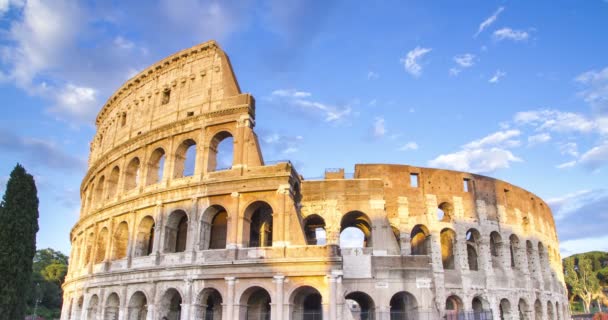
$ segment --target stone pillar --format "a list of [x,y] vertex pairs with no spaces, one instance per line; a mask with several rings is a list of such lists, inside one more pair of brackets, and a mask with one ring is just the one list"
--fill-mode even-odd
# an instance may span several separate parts
[[121,320],[127,320],[128,314],[128,303],[127,290],[127,286],[123,286],[121,289],[122,300],[121,298],[120,302],[119,311],[119,315],[118,319]]
[[154,214],[155,223],[154,230],[154,234],[152,255],[156,257],[156,264],[159,264],[160,260],[160,254],[163,250],[161,248],[163,244],[163,240],[164,234],[163,229],[164,221],[162,212],[164,207],[160,201],[156,203]]
[[193,282],[192,279],[185,279],[185,285],[184,296],[182,300],[181,309],[181,314],[180,316],[182,320],[189,320],[194,318],[194,314],[191,313],[192,292],[192,286]]
[[274,319],[279,320],[284,320],[284,287],[285,275],[273,275],[273,281],[276,285],[276,289],[275,304],[276,310],[274,313]]
[[401,244],[400,243],[401,249],[401,255],[411,255],[411,233],[409,232],[400,232],[400,236]]
[[192,263],[196,257],[196,251],[197,249],[195,245],[198,233],[198,226],[200,223],[199,213],[198,206],[198,198],[194,197],[191,200],[191,205],[189,221],[187,238],[186,251],[190,251],[191,258]]
[[336,296],[336,307],[337,319],[342,319],[342,313],[344,306],[342,277],[342,273],[340,270],[340,272],[336,274],[336,284],[337,292],[335,298]]
[[283,184],[278,187],[277,193],[277,197],[279,198],[278,205],[278,212],[273,212],[273,241],[272,246],[285,246],[285,234],[286,230],[285,217],[285,213],[288,201],[290,197],[290,190],[291,186],[288,184]]
[[232,203],[231,208],[225,208],[228,210],[227,215],[227,230],[226,249],[233,249],[237,248],[243,242],[239,240],[238,231],[240,230],[239,225],[243,223],[238,219],[241,215],[240,210],[240,194],[237,192],[232,192],[231,195]]
[[494,273],[492,261],[492,256],[490,250],[490,243],[488,238],[480,237],[478,245],[478,253],[479,271],[483,270],[488,276]]
[[226,311],[224,320],[225,319],[234,319],[235,312],[234,311],[235,289],[235,277],[225,277],[225,280],[227,284],[227,294],[225,302],[226,307],[225,310]]
[[153,284],[150,294],[150,298],[148,302],[146,320],[155,320],[156,318],[156,311],[158,303],[156,296],[156,283]]
[[337,307],[337,278],[335,275],[331,274],[326,277],[326,278],[329,283],[329,319],[338,319],[337,316],[338,312]]
[[466,238],[466,234],[464,234],[456,230],[456,237],[453,249],[454,257],[454,264],[455,270],[469,270],[468,258]]

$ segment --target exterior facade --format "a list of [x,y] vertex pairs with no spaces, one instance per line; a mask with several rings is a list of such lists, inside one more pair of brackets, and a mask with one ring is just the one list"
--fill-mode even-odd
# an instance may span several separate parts
[[[241,92],[227,56],[213,40],[182,51],[156,63],[125,83],[105,104],[96,119],[97,132],[92,142],[88,170],[81,186],[82,205],[80,218],[71,231],[70,267],[65,281],[62,320],[109,319],[129,320],[226,319],[345,319],[568,319],[569,313],[556,232],[550,209],[542,199],[527,191],[500,180],[468,173],[400,165],[370,164],[356,165],[354,175],[346,177],[343,169],[326,170],[324,179],[305,180],[289,162],[264,162],[255,131],[255,102],[252,96]],[[348,231],[361,236],[357,247],[340,247],[341,235]],[[227,168],[219,168],[219,159],[233,159]],[[224,143],[232,147],[231,154],[222,155]]]

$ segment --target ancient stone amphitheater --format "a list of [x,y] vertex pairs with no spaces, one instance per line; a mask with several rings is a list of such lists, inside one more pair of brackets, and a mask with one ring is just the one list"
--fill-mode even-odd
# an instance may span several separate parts
[[[91,144],[88,170],[81,185],[82,214],[70,234],[72,245],[69,271],[65,282],[62,320],[93,319],[147,320],[210,319],[307,319],[566,319],[569,315],[554,220],[548,205],[534,194],[503,181],[468,173],[400,165],[378,164],[357,164],[351,176],[342,169],[327,170],[322,179],[304,179],[290,162],[264,162],[255,131],[255,102],[252,96],[241,92],[227,56],[215,42],[208,42],[177,53],[145,69],[118,89],[102,108],[96,120],[97,132]],[[220,169],[223,149],[231,153],[231,165]],[[348,231],[350,247],[339,246]]]

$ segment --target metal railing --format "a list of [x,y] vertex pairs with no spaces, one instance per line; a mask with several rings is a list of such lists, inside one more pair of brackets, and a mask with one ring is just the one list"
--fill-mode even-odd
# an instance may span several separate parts
[[322,312],[320,311],[295,311],[292,315],[291,319],[294,320],[323,320]]

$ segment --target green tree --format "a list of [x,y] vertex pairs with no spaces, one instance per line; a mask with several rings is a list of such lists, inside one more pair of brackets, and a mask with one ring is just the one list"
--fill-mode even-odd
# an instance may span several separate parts
[[573,259],[565,259],[565,280],[567,284],[571,289],[572,295],[577,296],[581,299],[586,313],[590,312],[590,307],[593,300],[596,299],[601,288],[596,274],[593,270],[592,260],[587,258],[580,258],[576,267]]
[[38,204],[37,191],[34,178],[18,163],[9,178],[3,200],[0,204],[0,275],[0,319],[14,320],[23,319],[26,307],[26,298],[31,281],[33,260],[36,248],[36,234],[38,230]]

